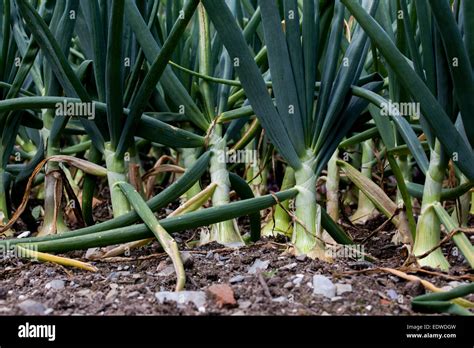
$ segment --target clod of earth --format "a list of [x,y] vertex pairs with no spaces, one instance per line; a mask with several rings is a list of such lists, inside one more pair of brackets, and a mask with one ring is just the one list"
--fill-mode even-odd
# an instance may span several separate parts
[[208,294],[210,294],[214,298],[216,302],[219,307],[230,306],[235,306],[237,302],[234,297],[234,292],[231,286],[227,284],[215,284],[210,286],[207,290]]

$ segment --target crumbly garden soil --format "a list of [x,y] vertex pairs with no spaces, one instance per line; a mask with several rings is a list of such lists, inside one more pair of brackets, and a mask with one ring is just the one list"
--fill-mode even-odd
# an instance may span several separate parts
[[[172,301],[159,302],[156,298],[155,293],[174,290],[176,279],[169,259],[157,242],[131,251],[127,256],[98,260],[86,259],[86,251],[69,252],[64,256],[91,263],[99,270],[95,273],[48,263],[40,263],[14,258],[0,259],[0,315],[200,315],[421,315],[411,310],[411,299],[426,292],[420,282],[410,282],[385,272],[377,271],[378,267],[399,268],[403,266],[408,254],[404,246],[393,244],[392,239],[396,231],[390,222],[379,228],[387,220],[382,216],[378,216],[361,225],[352,225],[347,217],[353,213],[354,207],[345,204],[342,214],[342,226],[353,239],[355,244],[364,245],[364,251],[372,257],[371,261],[337,256],[332,263],[292,255],[288,247],[288,241],[285,237],[263,238],[257,243],[235,250],[213,243],[198,247],[189,247],[189,241],[198,239],[200,230],[189,230],[174,236],[182,252],[186,253],[186,291],[197,291],[206,294],[206,304],[199,308],[192,304],[178,304]],[[430,268],[409,272],[440,287],[456,286],[473,280],[474,274],[461,255],[456,254],[452,241],[442,247],[452,266],[449,272],[442,274]],[[313,276],[319,274],[328,277],[333,284],[351,285],[351,290],[331,298],[314,294],[312,283]],[[100,183],[98,201],[94,208],[94,216],[96,223],[112,218],[107,185]],[[208,289],[216,284],[227,285],[231,290],[231,300],[223,304]],[[72,230],[80,228],[72,213],[68,213],[66,219]],[[177,204],[172,204],[158,213],[161,219],[177,208]],[[248,230],[248,218],[237,219],[243,233]],[[267,264],[266,268],[254,273],[248,272],[256,264]],[[16,227],[17,232],[27,229],[20,220]],[[29,201],[31,207],[41,203],[33,199]],[[474,227],[474,218],[469,224]]]
[[[206,305],[198,309],[194,304],[178,305],[174,302],[158,302],[154,293],[174,290],[175,276],[166,272],[170,267],[170,262],[157,243],[132,251],[129,256],[96,261],[84,260],[85,251],[69,252],[66,256],[90,262],[99,269],[96,273],[50,264],[12,258],[0,261],[0,315],[23,315],[28,313],[21,304],[32,299],[46,315],[310,315],[419,315],[411,310],[410,302],[412,298],[425,292],[420,282],[409,282],[387,273],[369,270],[379,267],[401,267],[407,256],[406,249],[391,242],[394,232],[393,226],[388,224],[384,230],[371,237],[364,245],[365,251],[377,259],[372,262],[338,257],[331,263],[290,255],[284,241],[265,238],[260,242],[237,250],[225,248],[214,243],[191,249],[186,247],[186,241],[196,235],[196,231],[188,231],[176,236],[182,250],[187,251],[186,272],[187,279],[185,290],[204,291],[207,295]],[[453,281],[466,282],[473,275],[465,262],[451,251],[452,245],[447,244],[444,250],[453,266],[448,274],[442,276],[429,274],[434,270],[425,269],[414,274],[441,287]],[[326,275],[333,283],[351,284],[352,290],[331,298],[313,294],[312,279],[315,274]],[[346,228],[356,242],[360,242],[385,221],[384,217],[377,217],[362,226]],[[232,290],[235,304],[221,305],[206,289],[215,284],[228,284]],[[268,261],[268,267],[252,275],[248,269],[256,262],[260,263]],[[60,289],[51,288],[51,281],[62,280]],[[240,219],[240,223],[245,226],[245,219]]]

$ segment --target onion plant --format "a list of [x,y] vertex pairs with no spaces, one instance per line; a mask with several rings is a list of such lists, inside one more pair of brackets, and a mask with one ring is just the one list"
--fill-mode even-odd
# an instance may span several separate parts
[[[104,155],[107,168],[112,205],[114,212],[114,216],[120,216],[129,211],[128,203],[123,196],[120,190],[114,187],[115,182],[124,180],[126,174],[125,157],[130,157],[127,151],[132,152],[134,145],[129,144],[130,140],[135,133],[136,126],[129,121],[125,127],[121,126],[127,114],[137,115],[136,109],[141,107],[142,100],[132,101],[130,113],[124,109],[123,101],[124,67],[124,62],[121,58],[123,49],[122,45],[123,37],[123,2],[114,2],[110,9],[105,8],[100,9],[94,1],[87,4],[83,3],[80,13],[89,13],[98,20],[101,15],[100,11],[109,11],[111,15],[108,31],[109,36],[106,42],[98,27],[90,31],[82,26],[78,28],[80,42],[91,41],[95,44],[94,48],[84,54],[86,58],[90,55],[95,63],[94,69],[96,85],[91,87],[98,95],[98,102],[105,101],[106,110],[98,110],[98,114],[95,118],[96,102],[92,100],[89,92],[85,90],[74,71],[67,61],[66,52],[60,48],[68,48],[68,36],[64,36],[65,27],[59,27],[56,34],[61,40],[56,40],[52,33],[53,28],[48,28],[44,21],[35,10],[26,2],[19,2],[20,11],[25,18],[30,29],[33,33],[33,39],[37,41],[47,59],[48,64],[55,75],[51,77],[55,87],[55,92],[47,90],[46,93],[54,95],[59,92],[59,81],[67,95],[73,97],[79,96],[81,101],[73,103],[89,103],[94,110],[93,120],[79,117],[84,129],[93,141],[92,153],[95,148]],[[69,117],[55,117],[52,126],[54,136],[48,135],[48,148],[47,155],[51,156],[59,153],[58,143],[61,132],[66,127]],[[71,36],[74,22],[72,15],[79,10],[77,2],[72,1],[67,3],[74,7],[69,7],[63,10],[58,2],[54,14],[62,15],[62,22],[67,23],[67,31]],[[149,94],[154,90],[148,85],[142,85],[138,95]],[[143,123],[148,124],[158,123],[166,129],[171,129],[159,121],[149,117]],[[145,130],[143,136],[149,140],[155,140],[157,135]],[[106,59],[105,71],[102,66],[104,51],[106,45],[109,59]],[[45,124],[50,118],[54,108],[49,108],[44,116]],[[186,20],[177,23],[177,31],[186,26]],[[160,57],[160,61],[166,61],[166,55],[170,54],[171,49],[166,51]],[[48,203],[49,192],[47,184],[46,193]],[[47,215],[51,214],[50,209],[46,209]],[[93,21],[91,25],[101,25]],[[64,105],[69,101],[64,98]],[[191,5],[188,11],[192,12]],[[174,44],[169,43],[172,49]],[[86,195],[91,199],[92,195]],[[49,222],[45,217],[45,223]]]
[[[159,80],[168,90],[167,96],[171,95],[173,90],[181,91],[180,97],[176,96],[175,101],[185,106],[187,115],[195,115],[195,123],[205,130],[208,126],[198,119],[199,110],[183,88],[179,89],[180,84],[170,69],[166,65],[176,43],[187,23],[179,18],[162,48],[154,41],[149,41],[150,45],[142,47],[144,54],[149,56],[151,62],[149,70],[143,82],[136,80],[137,86],[129,108],[119,107],[101,101],[107,101],[107,93],[99,93],[107,83],[112,84],[122,82],[111,72],[109,81],[100,76],[101,67],[95,66],[95,85],[90,86],[92,93],[97,92],[99,100],[93,101],[99,117],[91,122],[81,119],[82,127],[91,139],[92,143],[88,142],[90,151],[97,150],[104,153],[109,172],[116,173],[114,162],[120,161],[126,150],[135,145],[133,137],[135,135],[170,146],[181,148],[192,147],[200,147],[204,145],[204,138],[170,126],[156,119],[142,115],[152,93],[157,93],[156,85]],[[44,20],[28,2],[21,2],[19,6],[29,28],[33,33],[32,44],[37,42],[49,63],[54,73],[68,97],[36,97],[29,94],[26,98],[7,99],[3,102],[2,110],[8,112],[23,110],[53,109],[61,102],[76,103],[92,100],[68,63],[65,54],[59,49],[59,45]],[[148,203],[153,210],[159,209],[184,193],[199,179],[212,157],[208,152],[199,157],[180,180],[159,195],[151,199]],[[103,60],[99,53],[104,53],[94,35],[101,35],[97,27],[92,32],[92,40],[88,34],[82,23],[78,30],[79,39],[85,46],[84,57],[90,55],[96,65],[101,65]],[[77,231],[79,236],[124,226],[136,221],[138,215],[134,212],[117,214],[117,218],[108,222]],[[121,4],[117,3],[110,10],[114,14],[110,24],[110,30],[117,30],[116,37],[111,40],[121,40],[120,27],[115,21],[121,21]],[[250,211],[262,209],[276,202],[273,197],[263,197],[261,201],[249,202]],[[197,5],[198,1],[192,1],[187,3],[184,9],[184,18],[192,19],[192,14]],[[99,8],[92,3],[89,9],[82,8],[83,12],[95,10],[95,16],[106,16],[108,8]],[[33,240],[41,241],[75,237],[73,233],[60,233],[53,238],[41,237]],[[66,118],[55,118],[54,122],[59,122],[63,131],[70,120]],[[226,221],[225,215],[218,211],[213,216],[214,222]],[[114,152],[114,148],[109,141],[113,132],[117,142],[114,158],[107,156]],[[231,211],[231,218],[250,213],[248,209],[240,212]],[[123,114],[126,121],[123,131],[117,126]],[[115,85],[107,92],[116,95],[121,94],[115,89],[121,87]],[[108,67],[116,72],[121,69],[111,61]],[[109,174],[109,185],[117,179],[124,180],[123,176],[114,178]],[[205,212],[201,225],[208,221],[209,212]],[[108,51],[117,53],[120,49],[116,47],[109,47]],[[89,43],[94,43],[94,50],[86,50]],[[291,193],[280,197],[283,201],[291,196]],[[109,113],[109,119],[99,116]],[[78,144],[77,148],[89,148]],[[94,236],[98,242],[101,236]],[[134,18],[132,14],[129,19],[133,22]],[[92,25],[97,25],[99,21],[94,21]],[[100,157],[95,156],[96,161],[100,161]],[[110,190],[116,190],[113,185]],[[119,105],[123,101],[117,100]]]
[[[468,24],[465,33],[461,32],[447,1],[415,1],[416,11],[409,12],[406,0],[400,1],[398,10],[387,11],[384,28],[356,2],[343,0],[344,4],[351,12],[370,37],[387,62],[391,73],[390,84],[393,86],[395,76],[399,84],[410,94],[406,97],[419,104],[421,111],[420,123],[430,146],[430,160],[428,166],[419,158],[418,163],[426,176],[423,192],[421,214],[418,221],[413,252],[415,256],[424,254],[434,248],[428,255],[417,260],[420,264],[438,268],[447,269],[449,265],[440,248],[436,248],[440,239],[440,222],[433,206],[439,201],[447,164],[450,159],[469,180],[473,179],[472,120],[469,113],[472,108],[472,99],[469,95],[474,87],[471,61],[467,51],[472,44]],[[408,48],[406,52],[408,59],[396,45],[391,24],[398,13],[400,19],[397,34]],[[420,35],[418,46],[413,33],[412,18],[418,27]],[[473,247],[469,244],[464,248],[466,256],[469,260]],[[470,5],[463,5],[461,13],[469,12]],[[459,16],[460,21],[469,22],[468,16]]]
[[[376,208],[363,192],[360,191],[357,204],[357,209],[351,217],[351,220],[356,223],[364,223],[373,218],[376,212]],[[362,149],[361,166],[361,170],[362,174],[370,178],[371,178],[372,174],[373,161],[374,157],[373,152],[373,141],[369,140],[365,140],[361,145]]]
[[[46,254],[121,244],[104,256],[116,255],[126,248],[142,246],[154,238],[171,257],[178,277],[177,290],[183,289],[185,277],[177,245],[172,235],[187,229],[203,228],[199,240],[239,248],[264,236],[287,235],[295,253],[329,260],[326,243],[351,244],[352,240],[338,224],[342,211],[340,189],[356,187],[360,194],[351,220],[365,223],[378,211],[397,227],[397,239],[410,249],[410,261],[444,270],[450,267],[440,245],[442,230],[452,239],[470,265],[474,266],[473,245],[461,229],[469,225],[474,185],[474,126],[472,117],[474,85],[474,6],[471,1],[425,0],[250,1],[246,0],[107,1],[89,0],[46,1],[0,0],[0,234],[14,237],[19,218],[38,234],[25,238],[0,239],[0,247],[16,248],[30,257],[75,264]],[[111,219],[95,224],[94,196],[105,187],[101,194],[110,192]],[[41,228],[27,205],[32,195],[45,201]],[[63,213],[67,196],[79,226],[69,232],[67,215]],[[184,197],[181,207],[159,220],[156,214]],[[248,215],[249,230],[242,234],[236,219]],[[346,154],[360,151],[360,166]],[[245,151],[244,161],[230,159]],[[403,111],[404,104],[415,105],[415,110]],[[420,202],[421,212],[417,218],[416,201]]]
[[[202,1],[221,39],[235,64],[235,69],[250,103],[272,143],[294,171],[296,187],[299,191],[295,201],[295,221],[292,238],[296,253],[310,254],[316,257],[325,258],[321,224],[321,208],[316,201],[316,184],[317,176],[337,147],[337,143],[350,128],[367,104],[355,98],[351,100],[350,84],[357,84],[362,70],[362,64],[368,47],[366,34],[358,27],[341,61],[340,45],[342,37],[344,8],[339,1],[325,11],[334,11],[331,23],[322,21],[324,13],[317,2],[304,2],[301,17],[297,1],[284,1],[284,31],[277,3],[263,1],[259,2],[275,103],[275,107],[243,34],[228,7],[222,2]],[[321,81],[319,93],[315,101],[315,84],[320,71]],[[370,8],[368,3],[363,3],[369,11],[375,11],[377,2],[373,2]],[[326,36],[319,33],[326,34],[325,25],[330,27]],[[319,57],[319,52],[325,52]]]

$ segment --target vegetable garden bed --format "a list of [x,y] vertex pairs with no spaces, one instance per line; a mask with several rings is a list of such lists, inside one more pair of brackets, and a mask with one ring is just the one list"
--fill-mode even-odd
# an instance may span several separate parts
[[0,0],[0,314],[143,314],[414,315],[427,312],[472,315],[474,251],[473,243],[474,183],[474,2],[439,0],[293,0],[271,1],[260,0],[56,1]]

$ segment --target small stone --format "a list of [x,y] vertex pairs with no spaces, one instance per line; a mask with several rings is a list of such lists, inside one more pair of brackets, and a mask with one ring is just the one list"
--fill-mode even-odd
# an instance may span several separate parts
[[24,295],[22,294],[18,296],[18,300],[21,301],[25,300],[27,297]]
[[137,291],[132,291],[134,292],[129,292],[131,293],[127,294],[127,298],[132,298],[138,296],[140,293]]
[[113,281],[118,279],[120,275],[120,273],[118,272],[111,272],[107,277],[106,279],[110,281]]
[[97,259],[101,257],[103,254],[103,253],[100,249],[100,248],[95,247],[97,248],[90,248],[86,251],[85,258],[91,260]]
[[350,284],[337,283],[336,286],[336,293],[338,296],[343,294],[347,292],[352,292],[352,285]]
[[229,283],[232,284],[238,283],[244,281],[245,279],[245,277],[241,275],[236,275],[238,276],[235,276],[229,279]]
[[15,283],[16,286],[23,287],[25,284],[25,279],[23,278],[19,278],[21,279],[18,279]]
[[232,306],[236,305],[236,301],[234,297],[234,293],[232,288],[227,284],[215,284],[210,286],[207,290],[208,293],[213,296],[219,308],[220,307],[221,308],[225,306]]
[[392,289],[389,289],[387,292],[388,297],[392,300],[396,300],[398,299],[398,295],[396,291]]
[[182,308],[186,303],[192,303],[199,309],[204,307],[206,303],[206,293],[202,291],[184,291],[176,292],[164,291],[155,293],[155,297],[160,304],[166,301],[175,302]]
[[116,295],[117,297],[118,291],[115,289],[117,288],[112,288],[107,294],[105,300],[108,301],[112,300]]
[[181,257],[184,267],[188,269],[192,268],[192,267],[194,264],[193,254],[188,251],[183,251],[181,252],[180,253]]
[[292,283],[297,286],[299,286],[302,282],[304,279],[304,275],[302,274],[296,274],[292,279]]
[[47,283],[45,286],[46,289],[50,289],[59,290],[64,289],[65,285],[65,281],[64,280],[56,279]]
[[451,281],[447,284],[453,288],[460,287],[458,286],[466,285],[465,283],[457,281]]
[[49,276],[53,276],[57,273],[56,272],[55,270],[51,268],[47,268],[44,273],[45,273],[45,275]]
[[175,272],[173,265],[168,265],[167,267],[162,270],[158,273],[158,276],[160,276],[164,277],[173,275]]
[[48,315],[54,312],[54,309],[53,308],[49,308],[45,310],[44,314],[47,315]]
[[288,282],[284,284],[283,287],[285,289],[289,289],[293,287],[293,283],[292,282]]
[[372,305],[368,305],[364,308],[368,311],[371,311],[373,307]]
[[161,261],[158,265],[156,269],[156,272],[159,272],[166,268],[168,265],[167,261]]
[[269,261],[263,261],[259,259],[256,259],[253,264],[249,267],[248,272],[250,274],[255,274],[259,272],[267,269],[269,265]]
[[344,298],[340,296],[336,296],[332,298],[331,297],[331,302],[335,302],[343,299]]
[[405,294],[415,297],[421,295],[425,293],[425,289],[421,282],[418,280],[416,281],[412,281],[408,282],[405,286]]
[[280,297],[273,298],[272,301],[275,302],[279,303],[286,302],[287,300],[287,298],[283,296],[278,296]]
[[330,279],[325,276],[321,275],[314,275],[313,278],[313,294],[320,295],[322,295],[329,298],[332,298],[336,296],[336,286],[332,283]]
[[303,255],[299,255],[295,257],[297,261],[303,262],[307,259],[307,255],[305,254],[301,254]]
[[18,307],[26,313],[26,314],[31,315],[44,315],[46,310],[46,308],[43,304],[33,300],[28,299],[18,304]]
[[225,256],[219,255],[219,261],[221,262],[229,260],[230,258],[229,256]]
[[290,263],[292,264],[288,264],[280,268],[282,270],[289,270],[294,268],[297,267],[297,263]]
[[75,293],[79,296],[86,297],[90,299],[92,299],[92,291],[88,289],[83,289],[78,291]]
[[395,283],[396,283],[400,282],[400,278],[395,276],[389,275],[388,278],[394,282]]
[[246,300],[242,300],[244,301],[239,301],[238,304],[239,308],[243,309],[247,309],[251,307],[252,303],[253,302]]

